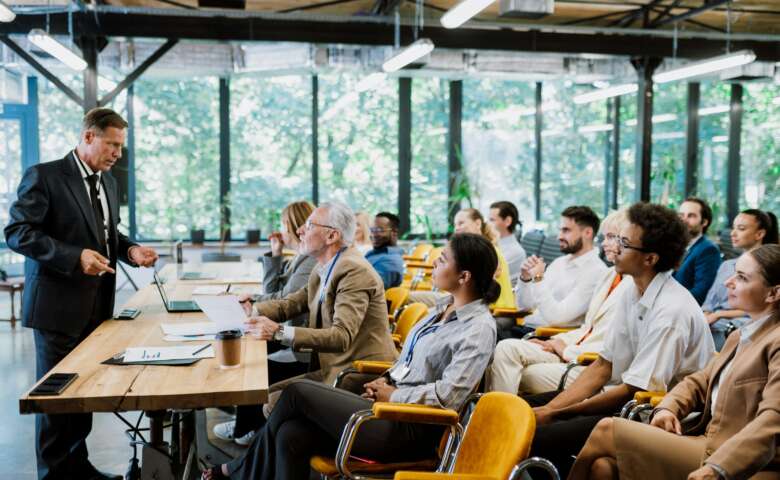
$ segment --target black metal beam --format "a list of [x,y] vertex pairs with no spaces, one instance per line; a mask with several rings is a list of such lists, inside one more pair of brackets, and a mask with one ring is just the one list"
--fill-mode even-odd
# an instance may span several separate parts
[[219,122],[220,155],[219,160],[219,172],[221,224],[220,235],[220,240],[231,240],[231,235],[230,222],[231,222],[230,197],[230,82],[228,78],[220,78],[219,83],[219,109],[220,113]]
[[686,148],[685,181],[685,197],[694,196],[697,190],[698,178],[698,158],[699,136],[699,123],[700,85],[698,82],[690,82],[688,86]]
[[731,89],[729,121],[729,127],[727,191],[727,225],[731,225],[734,219],[739,214],[740,181],[741,159],[741,139],[743,108],[743,86],[740,84],[732,84]]
[[568,26],[586,23],[607,18],[618,15],[624,16],[633,12],[636,9],[631,9],[629,10],[615,11],[607,13],[594,16],[576,19],[563,22],[560,25]]
[[615,211],[618,207],[619,192],[620,158],[620,120],[621,96],[613,97],[613,115],[612,113],[613,129],[612,160],[612,179],[610,205]]
[[456,181],[463,181],[461,173],[463,166],[461,161],[462,157],[462,116],[463,94],[463,80],[450,81],[449,88],[449,101],[448,144],[448,175],[449,179],[448,186],[448,220],[450,225],[454,225],[454,217],[461,206],[459,202],[453,201],[457,196],[455,193]]
[[318,132],[319,110],[319,92],[318,75],[313,75],[311,79],[312,102],[311,107],[311,120],[312,136],[311,140],[312,158],[312,168],[311,172],[312,180],[312,203],[316,206],[319,202],[319,154]]
[[535,218],[536,222],[541,220],[541,188],[542,166],[542,134],[543,123],[542,100],[542,82],[536,82],[535,95],[535,128],[534,132],[535,146],[534,188],[534,198]]
[[135,240],[137,236],[136,199],[136,179],[135,156],[135,125],[134,102],[134,85],[128,87],[126,98],[126,120],[128,124],[126,144],[128,160],[128,204],[129,226],[129,235],[131,239]]
[[94,37],[83,37],[79,41],[84,59],[87,63],[87,67],[83,73],[84,94],[83,95],[83,110],[86,112],[99,106],[98,99],[98,38]]
[[394,11],[404,0],[375,0],[369,12],[373,15],[386,15]]
[[614,21],[609,25],[615,25],[621,27],[625,27],[631,24],[638,19],[644,15],[647,15],[650,10],[656,5],[663,0],[652,0],[651,2],[638,8],[631,11],[623,17]]
[[[605,216],[609,213],[611,195],[612,175],[612,165],[613,167],[612,157],[613,145],[614,139],[611,132],[607,132],[606,137],[604,155],[604,177],[603,200],[603,215]],[[612,117],[614,112],[612,106],[614,99],[608,99],[605,105],[606,123],[612,125],[614,131],[614,121]]]
[[53,84],[69,98],[75,102],[80,106],[83,106],[83,99],[69,87],[60,80],[57,76],[52,73],[27,52],[23,49],[15,42],[6,36],[2,34],[0,41],[9,47],[14,53],[20,57],[44,77]]
[[412,78],[399,78],[398,83],[399,116],[398,123],[398,213],[400,221],[400,233],[402,234],[410,231],[411,224],[410,219],[411,197],[411,180],[410,175],[412,160],[411,133],[412,127],[412,102],[411,98],[412,92]]
[[[74,29],[82,35],[198,39],[206,40],[285,41],[321,43],[342,43],[362,45],[392,45],[394,37],[394,25],[352,19],[348,22],[321,22],[305,19],[203,17],[182,15],[153,16],[140,14],[100,13],[98,23],[93,15],[78,12],[73,14]],[[598,33],[561,33],[488,28],[461,29],[451,30],[435,25],[425,27],[425,35],[439,48],[566,53],[582,53],[660,57],[670,56],[674,50],[674,38]],[[677,42],[677,57],[697,59],[723,54],[724,40],[679,38]],[[732,40],[731,50],[748,49],[755,51],[759,61],[780,61],[780,42]],[[31,28],[46,28],[46,14],[19,14],[13,23],[0,23],[0,34],[27,34]],[[50,14],[50,31],[54,34],[68,34],[67,14]],[[413,38],[413,27],[406,25],[401,28],[402,43],[409,43]]]
[[689,19],[700,14],[718,7],[732,1],[733,0],[712,0],[707,2],[702,6],[681,14],[667,17],[655,23],[653,27],[660,27],[674,23],[683,20]]
[[653,86],[652,74],[662,60],[656,58],[643,57],[632,59],[632,64],[637,72],[638,81],[636,141],[636,200],[649,202],[651,197],[651,181],[652,139]]
[[132,84],[138,78],[150,67],[178,43],[178,39],[169,39],[124,79],[110,92],[99,101],[100,106],[104,106],[111,102],[119,93]]

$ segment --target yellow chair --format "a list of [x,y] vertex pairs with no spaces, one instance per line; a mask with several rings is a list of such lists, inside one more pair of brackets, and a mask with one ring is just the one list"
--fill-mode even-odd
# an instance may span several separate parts
[[639,420],[642,413],[653,410],[660,402],[666,393],[662,391],[640,391],[635,393],[634,398],[626,403],[621,410],[620,417],[630,420]]
[[409,269],[417,268],[422,269],[429,271],[432,271],[434,262],[440,257],[443,251],[444,247],[434,247],[429,253],[425,260],[421,262],[415,261],[410,261],[406,263],[406,268]]
[[409,262],[409,261],[416,262],[424,262],[427,258],[430,253],[434,248],[432,244],[422,243],[417,245],[409,255],[403,255],[403,260]]
[[408,334],[414,326],[428,314],[428,307],[422,303],[413,303],[406,306],[400,314],[395,325],[395,329],[392,336],[397,348],[400,350]]
[[552,337],[561,333],[564,333],[576,329],[574,328],[552,327],[539,327],[531,334],[535,337],[545,337],[547,338]]
[[388,319],[390,323],[394,323],[401,307],[407,302],[409,295],[409,289],[400,287],[393,287],[385,290],[385,296],[388,306]]
[[598,353],[592,352],[586,352],[579,355],[576,360],[568,363],[563,373],[559,382],[557,390],[559,391],[563,391],[566,385],[569,374],[572,369],[578,366],[585,366],[589,365],[594,362],[598,359]]

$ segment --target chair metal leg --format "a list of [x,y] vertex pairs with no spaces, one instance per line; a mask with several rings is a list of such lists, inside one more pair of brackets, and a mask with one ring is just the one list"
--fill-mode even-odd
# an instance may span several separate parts
[[625,404],[621,410],[620,414],[619,415],[620,418],[628,418],[628,416],[633,408],[637,405],[637,401],[633,399],[632,399]]
[[519,480],[524,472],[533,467],[541,469],[547,472],[549,476],[552,480],[560,480],[559,474],[556,468],[549,460],[539,457],[531,457],[525,460],[524,460],[515,466],[510,474],[509,480]]

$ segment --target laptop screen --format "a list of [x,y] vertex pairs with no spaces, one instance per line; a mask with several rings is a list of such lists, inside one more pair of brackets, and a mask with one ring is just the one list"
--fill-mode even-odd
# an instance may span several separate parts
[[154,276],[154,281],[157,286],[163,302],[167,309],[169,304],[168,299],[163,283],[159,277],[156,271],[155,270],[153,274]]

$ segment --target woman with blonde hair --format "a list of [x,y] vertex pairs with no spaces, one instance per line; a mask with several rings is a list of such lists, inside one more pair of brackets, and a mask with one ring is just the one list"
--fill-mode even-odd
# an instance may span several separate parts
[[[269,235],[271,250],[262,256],[263,270],[264,274],[263,283],[265,293],[253,296],[243,295],[239,299],[251,312],[251,303],[283,298],[305,286],[310,275],[317,263],[315,257],[299,254],[300,240],[299,232],[315,208],[309,201],[297,201],[287,205],[281,212],[281,231],[274,232]],[[214,425],[214,433],[218,438],[245,446],[251,442],[255,432],[263,425],[265,420],[260,405],[238,406],[236,420]],[[269,385],[308,372],[309,353],[293,352],[291,348],[278,348],[278,343],[269,343],[268,361]],[[303,314],[289,321],[289,326],[301,326],[307,323],[309,315]],[[296,252],[292,258],[285,258],[283,251],[285,247]]]
[[454,225],[455,233],[471,233],[481,235],[493,244],[496,249],[499,264],[495,278],[501,288],[500,296],[492,306],[494,308],[515,309],[515,302],[509,272],[509,266],[498,248],[498,235],[491,225],[487,222],[479,211],[473,208],[465,208],[457,212],[454,219]]
[[365,211],[360,211],[355,214],[356,224],[356,228],[353,246],[359,250],[363,255],[373,248],[370,236],[371,217]]

